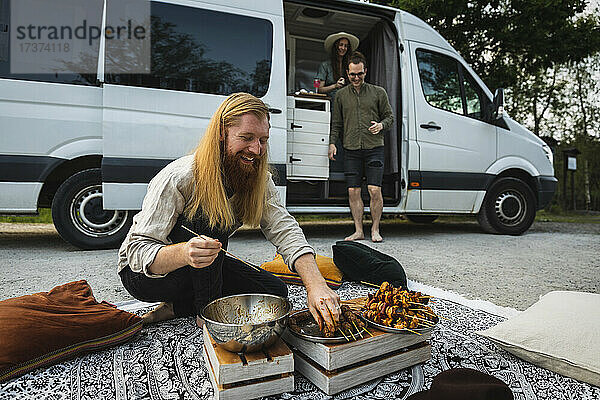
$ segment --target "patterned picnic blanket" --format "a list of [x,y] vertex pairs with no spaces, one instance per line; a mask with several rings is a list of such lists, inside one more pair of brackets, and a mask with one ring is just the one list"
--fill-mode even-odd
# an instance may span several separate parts
[[[112,400],[137,399],[212,399],[212,390],[202,354],[202,331],[197,328],[192,318],[181,318],[144,328],[140,334],[128,343],[106,350],[76,358],[45,369],[39,369],[19,378],[0,384],[0,399]],[[437,313],[448,318],[437,325],[432,334],[432,358],[427,362],[369,382],[333,396],[325,395],[300,374],[295,373],[295,390],[268,399],[404,399],[411,394],[429,387],[434,376],[446,369],[457,367],[470,367],[497,377],[509,385],[517,400],[550,399],[554,400],[569,399],[590,400],[600,398],[600,388],[559,375],[521,360],[498,348],[490,341],[477,335],[475,331],[485,329],[502,321],[504,317],[469,307],[456,302],[438,298],[433,307]],[[361,297],[374,290],[358,284],[345,282],[338,291],[342,299]],[[290,286],[290,299],[295,309],[303,308],[307,302],[304,286]],[[149,310],[141,305],[133,312],[141,314]]]

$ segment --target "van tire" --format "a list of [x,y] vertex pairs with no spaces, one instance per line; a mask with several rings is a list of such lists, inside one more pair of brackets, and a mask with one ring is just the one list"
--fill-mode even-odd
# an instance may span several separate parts
[[54,225],[62,238],[73,245],[82,249],[101,249],[116,248],[122,243],[132,224],[133,212],[129,211],[102,210],[102,188],[101,171],[98,167],[76,173],[60,185],[53,199],[51,208]]
[[425,224],[429,224],[434,222],[438,217],[438,215],[432,215],[412,214],[407,214],[406,217],[408,220],[414,223]]
[[514,235],[520,235],[526,231],[532,224],[534,220],[536,212],[536,202],[535,197],[530,187],[524,182],[518,178],[504,177],[494,182],[488,190],[478,216],[478,220],[484,231],[491,233]]

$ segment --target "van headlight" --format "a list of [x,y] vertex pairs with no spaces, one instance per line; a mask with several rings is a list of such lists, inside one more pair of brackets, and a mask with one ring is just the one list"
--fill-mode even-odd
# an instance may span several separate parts
[[552,151],[548,145],[544,144],[542,147],[547,158],[552,166],[553,168],[553,155]]

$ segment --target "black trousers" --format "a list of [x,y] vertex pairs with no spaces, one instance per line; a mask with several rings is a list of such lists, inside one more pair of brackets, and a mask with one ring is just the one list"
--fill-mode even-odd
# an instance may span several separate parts
[[238,294],[262,293],[287,297],[288,293],[286,284],[274,275],[264,270],[256,271],[243,263],[235,259],[220,253],[213,264],[205,268],[194,268],[188,265],[172,272],[161,278],[151,278],[142,273],[133,272],[128,265],[119,274],[122,282],[127,291],[136,299],[147,302],[166,302],[173,303],[175,315],[179,317],[200,315],[204,307],[211,301],[217,298]]

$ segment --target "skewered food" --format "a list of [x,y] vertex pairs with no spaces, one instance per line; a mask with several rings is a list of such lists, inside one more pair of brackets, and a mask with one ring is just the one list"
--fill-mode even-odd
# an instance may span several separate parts
[[336,326],[325,325],[323,331],[322,331],[325,337],[331,337],[335,336],[335,331],[340,330],[347,336],[352,336],[353,333],[358,333],[362,331],[366,326],[364,322],[358,318],[356,314],[346,305],[342,305],[341,310],[340,319]]
[[[320,328],[320,334],[322,337],[329,338],[343,337],[346,341],[354,340],[364,337],[362,333],[366,331],[369,335],[365,322],[360,319],[347,305],[342,305],[341,308],[340,319],[334,326],[325,324]],[[290,329],[296,332],[301,332],[308,325],[317,326],[312,316],[309,312],[304,312],[302,313],[298,313],[290,317],[289,322]]]
[[399,288],[395,288],[387,282],[383,282],[374,294],[369,294],[368,299],[361,314],[367,319],[376,323],[398,329],[410,329],[431,327],[437,323],[438,317],[431,308],[427,306],[430,296],[426,296],[419,292],[404,290]]

